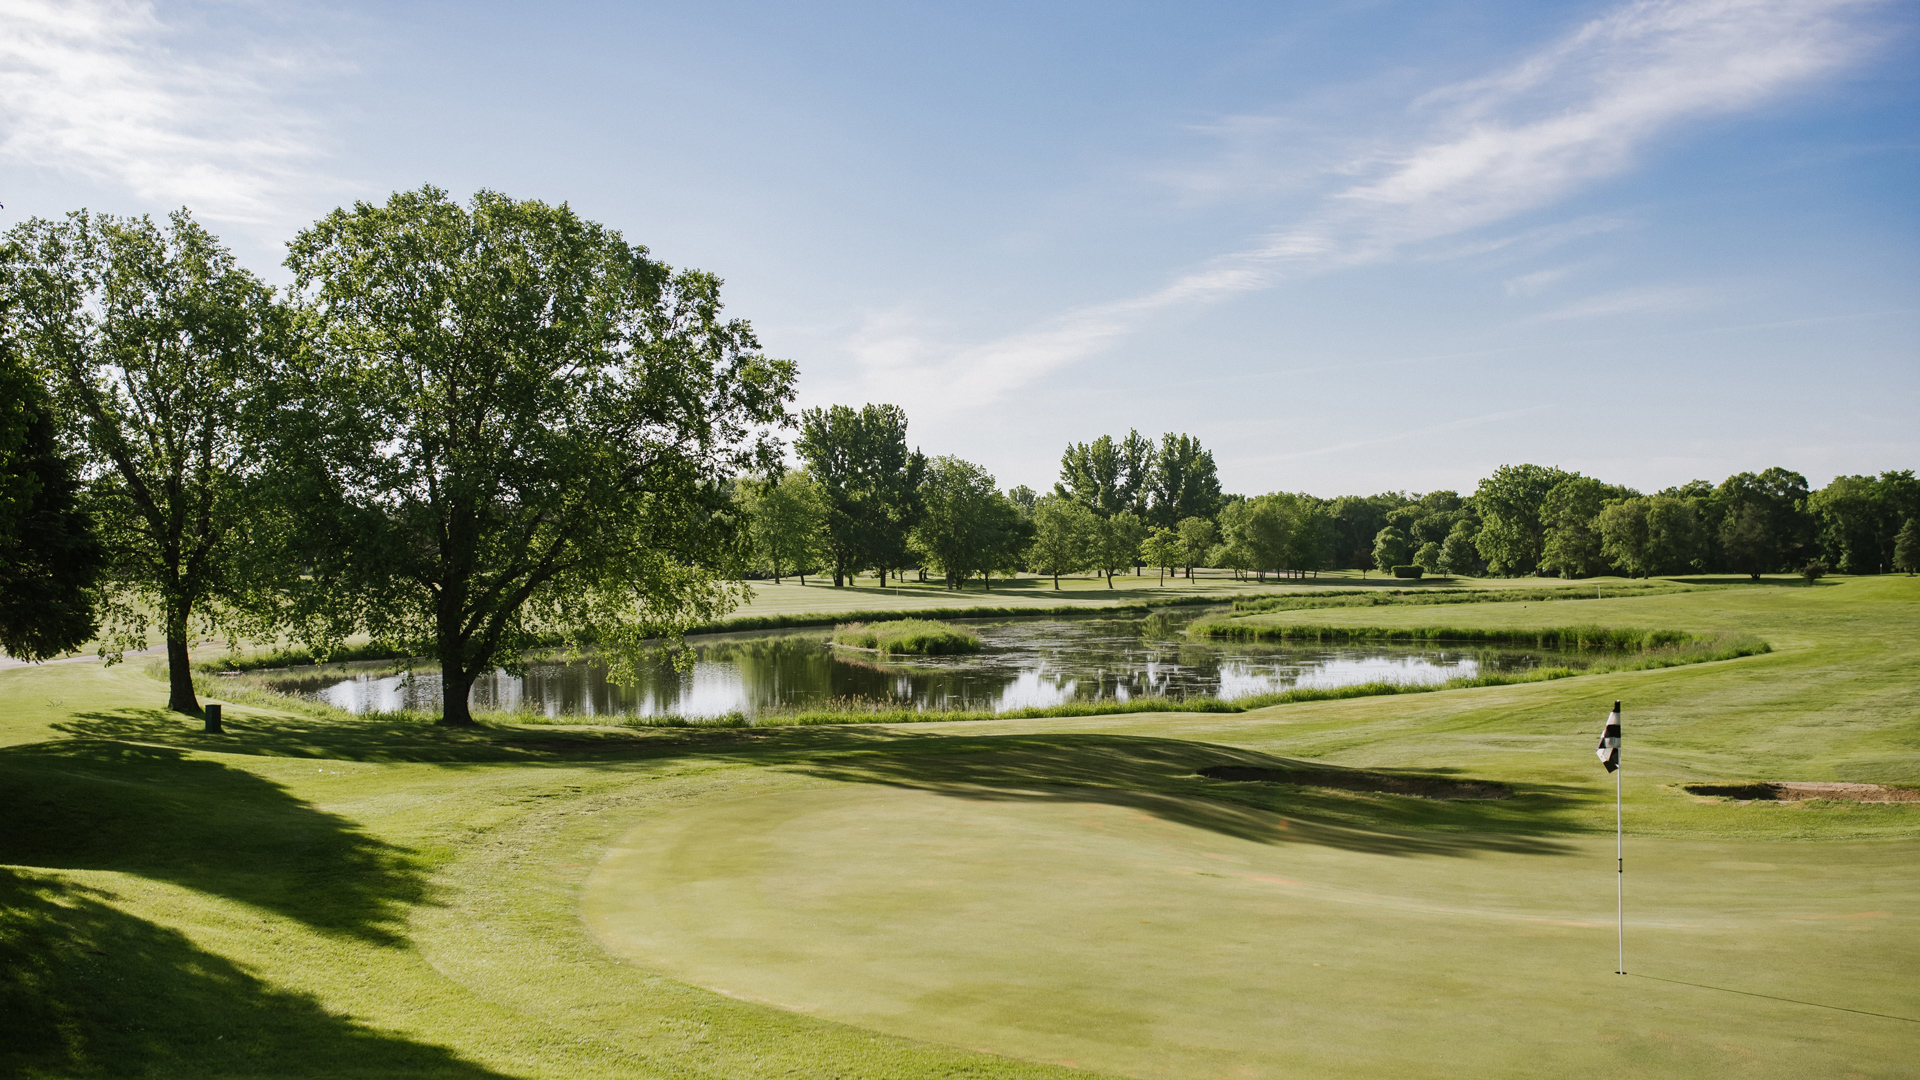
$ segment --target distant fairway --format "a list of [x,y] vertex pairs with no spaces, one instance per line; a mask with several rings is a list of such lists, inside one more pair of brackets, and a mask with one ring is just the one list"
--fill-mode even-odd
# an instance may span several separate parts
[[[1738,803],[1687,794],[1684,784],[1801,780],[1920,785],[1920,580],[1892,577],[1723,587],[1642,597],[1261,613],[1255,619],[1372,625],[1607,626],[1759,634],[1775,652],[1725,661],[1512,685],[1283,705],[1239,714],[1149,714],[925,724],[698,730],[500,724],[472,731],[229,702],[225,736],[157,709],[166,689],[141,667],[72,663],[0,672],[0,1072],[29,1077],[898,1078],[1066,1077],[1078,1070],[1148,1077],[1913,1077],[1920,1037],[1920,804]],[[1513,798],[1455,801],[1205,778],[1215,766],[1315,769],[1360,783],[1382,773],[1434,773],[1507,785]],[[1612,975],[1612,786],[1591,753],[1603,712],[1625,699],[1630,971]]]

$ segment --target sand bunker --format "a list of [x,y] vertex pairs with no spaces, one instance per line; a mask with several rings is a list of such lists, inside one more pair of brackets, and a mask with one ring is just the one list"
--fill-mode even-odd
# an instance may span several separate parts
[[1759,782],[1742,784],[1691,784],[1684,787],[1691,794],[1749,801],[1799,801],[1821,799],[1867,803],[1897,803],[1920,802],[1920,790],[1859,783],[1817,782]]
[[1227,781],[1279,783],[1373,793],[1404,795],[1435,799],[1503,799],[1511,797],[1513,791],[1505,785],[1486,781],[1458,781],[1435,777],[1401,776],[1354,770],[1310,769],[1285,769],[1223,765],[1200,769],[1200,776]]

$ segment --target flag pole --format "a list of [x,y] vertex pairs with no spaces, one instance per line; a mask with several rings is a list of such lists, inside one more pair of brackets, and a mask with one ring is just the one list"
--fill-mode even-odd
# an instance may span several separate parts
[[1621,795],[1621,771],[1618,767],[1615,771],[1616,783],[1616,845],[1617,867],[1617,974],[1625,975],[1624,966],[1624,870]]
[[1614,772],[1616,784],[1617,943],[1617,974],[1624,975],[1624,865],[1622,811],[1622,790],[1623,756],[1620,752],[1623,732],[1620,700],[1614,703],[1612,722],[1615,728]]

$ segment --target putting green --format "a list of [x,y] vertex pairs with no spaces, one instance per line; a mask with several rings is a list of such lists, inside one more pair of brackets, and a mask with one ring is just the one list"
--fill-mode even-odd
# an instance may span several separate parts
[[1417,855],[1367,832],[1331,830],[1256,811],[1255,827],[1214,831],[1203,813],[1167,813],[1183,796],[1124,797],[1069,787],[963,792],[870,784],[840,784],[707,804],[651,818],[616,845],[593,875],[582,901],[587,924],[609,952],[701,987],[879,1031],[1120,1074],[1156,1077],[1401,1076],[1912,1076],[1920,1012],[1920,842],[1630,842],[1628,977],[1614,975],[1613,839],[1581,836]]

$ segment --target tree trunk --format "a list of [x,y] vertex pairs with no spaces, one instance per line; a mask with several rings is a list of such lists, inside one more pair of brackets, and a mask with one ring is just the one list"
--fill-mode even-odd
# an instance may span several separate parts
[[188,641],[185,626],[186,620],[184,616],[177,623],[169,616],[166,635],[169,675],[169,710],[196,716],[201,711],[193,685]]
[[886,586],[887,569],[883,567],[877,570],[878,580],[878,587],[884,589]]
[[843,586],[844,571],[844,559],[837,553],[835,557],[833,578],[835,588],[839,588]]
[[1110,570],[1106,575],[1108,585],[1110,590],[1114,588],[1113,583],[1113,574]]
[[441,719],[437,723],[448,726],[477,726],[471,714],[469,698],[474,676],[461,670],[457,665],[448,665],[443,662],[441,678],[443,702]]
[[1053,574],[1053,585],[1056,590],[1060,590],[1059,577],[1057,572]]

